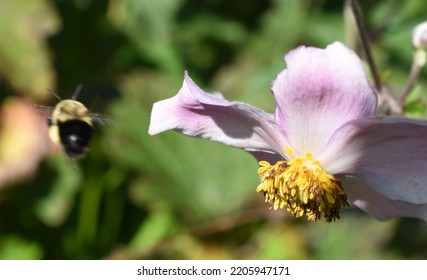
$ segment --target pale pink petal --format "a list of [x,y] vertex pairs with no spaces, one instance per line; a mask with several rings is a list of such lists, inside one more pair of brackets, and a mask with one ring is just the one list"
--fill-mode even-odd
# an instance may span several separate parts
[[173,129],[190,136],[194,136],[208,139],[249,151],[265,151],[275,153],[283,153],[286,145],[285,139],[277,124],[272,116],[262,110],[247,104],[239,102],[229,102],[219,97],[206,93],[197,86],[186,73],[182,87],[178,94],[171,98],[157,102],[153,106],[149,130],[149,134],[153,135],[164,131]]
[[327,142],[334,131],[344,123],[350,120],[373,115],[376,109],[377,101],[376,93],[369,83],[361,61],[354,52],[340,43],[336,42],[330,45],[325,49],[321,49],[310,47],[300,47],[288,53],[285,57],[287,68],[279,74],[273,83],[271,88],[276,100],[276,110],[275,117],[297,155],[304,156],[308,151],[317,159],[327,147]]
[[387,198],[375,191],[362,181],[356,178],[347,176],[347,179],[341,180],[344,184],[344,187],[350,201],[356,206],[360,208],[372,216],[379,220],[385,220],[396,217],[414,217],[422,219],[427,222],[427,204],[417,204],[396,200],[392,200]]
[[379,193],[393,200],[399,200],[419,204],[427,204],[427,122],[418,121],[405,118],[383,117],[371,118],[351,121],[338,130],[329,143],[333,152],[329,153],[319,160],[323,165],[326,171],[333,174],[347,174],[360,178],[369,183],[369,186]]

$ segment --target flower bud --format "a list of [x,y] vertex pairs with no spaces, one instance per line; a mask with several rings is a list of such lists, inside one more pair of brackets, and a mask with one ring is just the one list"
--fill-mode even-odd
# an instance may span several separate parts
[[412,43],[415,49],[422,49],[427,50],[427,21],[417,25],[414,29],[412,35]]

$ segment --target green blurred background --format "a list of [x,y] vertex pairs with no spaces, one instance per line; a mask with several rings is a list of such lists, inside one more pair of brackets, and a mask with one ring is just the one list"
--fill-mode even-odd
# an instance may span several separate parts
[[[1,100],[0,165],[0,259],[427,259],[427,227],[424,221],[413,219],[395,219],[381,223],[355,208],[343,210],[340,220],[331,224],[294,219],[282,211],[270,212],[261,195],[255,192],[258,183],[257,162],[248,154],[216,143],[185,137],[172,131],[152,137],[147,132],[153,102],[176,95],[181,86],[185,69],[204,90],[222,92],[227,99],[245,101],[273,113],[274,101],[269,91],[270,82],[284,66],[283,55],[300,44],[324,47],[336,40],[344,42],[360,53],[354,30],[345,14],[343,1],[311,0],[155,0],[37,0],[0,0],[0,96]],[[412,60],[411,33],[414,26],[427,19],[427,7],[424,0],[360,1],[378,67],[392,94],[398,94],[404,87]],[[45,116],[29,108],[28,104],[52,106],[57,102],[50,92],[55,92],[63,98],[70,98],[78,84],[84,85],[79,99],[95,112],[106,114],[112,121],[111,125],[97,127],[90,153],[83,159],[73,162],[48,143]],[[404,109],[411,116],[424,118],[427,77],[424,69]]]

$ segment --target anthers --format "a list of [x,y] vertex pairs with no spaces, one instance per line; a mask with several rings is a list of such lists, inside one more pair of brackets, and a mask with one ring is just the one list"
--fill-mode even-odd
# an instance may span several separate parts
[[[270,206],[270,208],[275,210],[284,208],[296,217],[307,216],[308,220],[314,221],[320,219],[323,215],[327,222],[330,222],[340,218],[339,213],[342,207],[348,206],[347,197],[341,183],[332,175],[325,172],[319,162],[313,158],[311,154],[307,153],[305,157],[298,157],[288,161],[279,161],[273,165],[266,161],[259,161],[260,166],[258,172],[261,177],[261,182],[256,191],[265,194],[265,200]],[[294,154],[288,147],[288,153]]]

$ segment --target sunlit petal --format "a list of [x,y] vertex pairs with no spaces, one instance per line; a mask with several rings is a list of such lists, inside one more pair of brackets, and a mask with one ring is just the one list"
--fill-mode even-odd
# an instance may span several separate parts
[[276,100],[276,119],[288,137],[291,144],[297,154],[302,155],[309,151],[314,157],[318,158],[327,147],[327,142],[334,131],[344,123],[350,120],[375,114],[377,100],[376,93],[369,83],[361,61],[355,53],[340,43],[336,42],[325,49],[321,49],[310,47],[300,47],[292,51],[285,56],[287,68],[278,75],[271,88]]
[[247,104],[239,102],[229,102],[219,97],[207,93],[202,90],[192,81],[190,77],[186,74],[182,88],[177,95],[169,99],[163,100],[154,104],[152,111],[149,130],[149,134],[153,135],[164,131],[173,129],[190,136],[195,136],[212,140],[249,151],[267,151],[275,153],[284,153],[284,149],[286,145],[284,137],[272,116],[262,110]]

